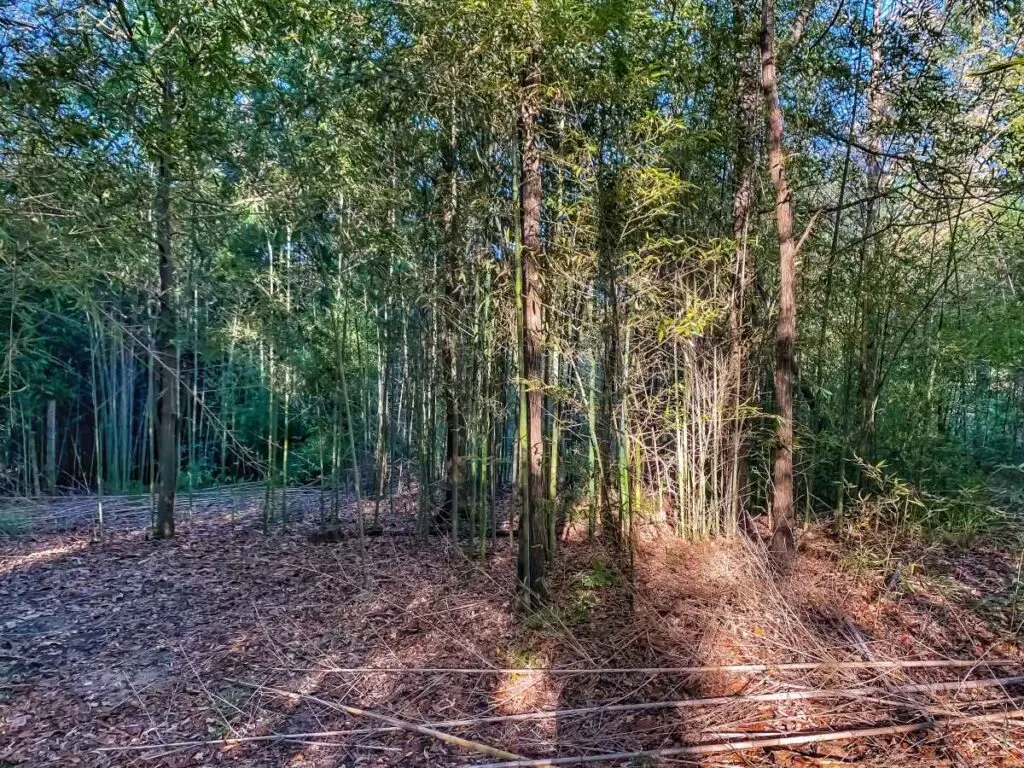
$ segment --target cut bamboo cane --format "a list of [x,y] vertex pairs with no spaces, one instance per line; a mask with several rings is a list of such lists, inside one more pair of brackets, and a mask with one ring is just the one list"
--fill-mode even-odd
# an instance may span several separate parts
[[343,712],[354,717],[361,717],[386,723],[391,726],[404,730],[418,733],[460,748],[468,749],[488,756],[517,761],[523,757],[496,748],[486,744],[448,734],[426,726],[410,723],[391,716],[336,702],[331,702],[309,694],[303,694],[270,687],[257,685],[243,681],[228,681],[261,691],[266,691],[290,697],[308,700]]
[[291,671],[302,671],[338,674],[536,674],[561,675],[608,674],[700,674],[721,672],[754,673],[777,671],[800,671],[819,670],[830,671],[875,669],[967,668],[1024,664],[1020,660],[1003,659],[991,660],[947,659],[932,660],[853,661],[845,662],[807,662],[768,664],[707,665],[697,666],[632,668],[500,668],[496,667],[476,668],[412,667],[339,667],[287,668]]
[[1013,710],[1006,712],[922,721],[914,723],[837,731],[795,734],[791,736],[694,745],[653,750],[541,759],[523,760],[484,764],[476,768],[551,768],[555,766],[576,765],[599,762],[618,762],[636,759],[653,759],[667,757],[699,757],[708,755],[786,746],[803,745],[833,741],[908,734],[946,726],[968,725],[977,723],[1024,718],[1024,710]]
[[[757,702],[780,702],[834,698],[862,699],[881,694],[890,695],[930,692],[955,691],[990,687],[1005,687],[1024,684],[1024,676],[979,680],[965,680],[926,684],[916,684],[887,689],[868,687],[826,690],[794,691],[747,695],[741,695],[632,703],[598,705],[567,709],[547,710],[507,715],[501,715],[430,722],[422,725],[435,728],[461,727],[510,722],[516,722],[570,717],[587,714],[646,711],[675,708],[693,708]],[[352,730],[345,733],[349,735],[372,733],[393,732],[402,729],[394,728]],[[909,702],[886,701],[882,703],[904,706]]]
[[161,749],[178,749],[207,746],[227,746],[248,743],[287,741],[305,739],[334,737],[353,734],[353,729],[283,734],[271,734],[256,736],[241,736],[218,739],[198,740],[190,740],[174,742],[102,747],[96,748],[96,752],[131,752]]
[[[455,727],[569,716],[594,712],[632,711],[674,706],[701,706],[717,704],[723,699],[731,703],[777,700],[797,700],[817,697],[848,696],[871,693],[871,689],[849,689],[832,691],[804,691],[748,696],[721,697],[635,704],[598,706],[583,708],[525,713],[515,715],[440,721],[416,725],[430,728]],[[254,742],[270,742],[345,736],[360,736],[399,732],[407,728],[397,726],[378,727],[253,736],[239,736],[216,739],[105,747],[98,748],[97,752],[112,752],[183,748],[216,745],[226,746]],[[904,686],[889,693],[905,693],[1013,685],[1024,681],[1024,677],[976,681],[958,681],[936,684]],[[311,699],[331,708],[338,708],[335,703],[304,694],[281,691],[282,695]],[[266,692],[278,692],[274,689],[239,683]],[[1005,713],[997,713],[991,716],[997,719]],[[0,687],[14,688],[26,686],[9,685]]]

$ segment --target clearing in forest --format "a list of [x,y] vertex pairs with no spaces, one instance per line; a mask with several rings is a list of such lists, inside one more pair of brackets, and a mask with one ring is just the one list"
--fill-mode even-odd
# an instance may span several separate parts
[[[234,522],[209,515],[184,528],[175,541],[153,541],[123,531],[98,544],[79,534],[49,534],[1,545],[0,580],[0,759],[9,765],[167,766],[238,765],[242,766],[471,765],[509,762],[344,709],[352,706],[529,759],[582,757],[661,750],[662,756],[625,764],[674,765],[684,758],[710,765],[1020,765],[1022,728],[999,714],[1018,707],[1024,664],[1013,632],[1024,619],[1017,611],[1018,563],[984,541],[967,552],[944,548],[896,550],[890,562],[904,564],[894,576],[869,561],[870,548],[841,548],[820,529],[808,530],[798,567],[782,578],[768,569],[757,545],[744,537],[694,545],[643,530],[632,576],[600,544],[571,529],[553,576],[554,606],[524,621],[514,614],[514,540],[500,539],[484,563],[457,556],[448,539],[385,535],[368,539],[365,586],[355,540],[312,546],[305,531],[265,536],[251,518]],[[690,745],[723,744],[895,726],[895,733],[703,755],[678,755]],[[803,663],[799,669],[667,672],[664,668]],[[977,665],[916,667],[892,665],[922,659],[977,659]]]

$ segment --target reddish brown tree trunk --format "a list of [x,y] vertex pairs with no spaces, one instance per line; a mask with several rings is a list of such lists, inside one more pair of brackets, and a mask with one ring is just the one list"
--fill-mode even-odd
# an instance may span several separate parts
[[779,96],[774,46],[775,42],[774,0],[764,0],[760,38],[761,82],[767,108],[767,145],[770,173],[776,195],[776,219],[778,232],[780,265],[779,310],[776,334],[775,395],[778,420],[777,441],[773,463],[772,550],[781,561],[789,561],[795,554],[795,540],[793,532],[794,486],[793,457],[793,388],[796,330],[796,243],[794,238],[791,194],[786,175],[786,156],[783,148],[784,122]]
[[175,276],[172,249],[171,202],[171,173],[169,148],[173,103],[173,87],[169,76],[165,75],[162,86],[162,141],[157,164],[157,184],[155,205],[156,235],[159,263],[159,288],[155,329],[155,354],[158,371],[157,414],[157,428],[158,494],[153,535],[157,538],[168,538],[174,536],[174,505],[179,461],[178,448],[178,395],[179,381],[178,356],[174,344],[176,321],[173,303],[174,280]]
[[732,462],[724,484],[724,495],[732,505],[728,520],[737,522],[744,507],[745,490],[747,486],[747,463],[743,407],[749,393],[748,378],[746,371],[747,339],[745,320],[745,304],[752,273],[747,239],[750,219],[755,199],[755,160],[753,151],[757,103],[757,85],[752,62],[753,42],[748,36],[750,18],[747,4],[741,0],[734,0],[734,32],[738,41],[737,98],[736,126],[737,138],[735,161],[736,171],[736,185],[733,198],[732,225],[734,244],[734,270],[730,314],[730,380],[733,415],[731,426]]
[[523,385],[526,389],[527,492],[524,497],[520,531],[519,572],[525,608],[534,609],[546,600],[545,570],[546,564],[544,517],[542,513],[544,494],[543,474],[542,373],[542,315],[540,291],[541,259],[541,214],[542,186],[540,161],[536,140],[541,78],[536,50],[530,50],[524,67],[519,132],[521,172],[520,203],[522,234],[522,271],[524,298],[523,315]]
[[874,462],[875,413],[877,396],[877,324],[875,302],[876,218],[881,202],[880,196],[882,172],[881,161],[882,141],[880,125],[885,107],[885,96],[881,84],[883,59],[881,32],[882,16],[881,0],[874,0],[871,53],[872,69],[868,89],[869,130],[865,160],[867,175],[867,196],[864,232],[860,250],[861,266],[860,292],[861,338],[858,377],[859,454],[861,459],[869,463]]

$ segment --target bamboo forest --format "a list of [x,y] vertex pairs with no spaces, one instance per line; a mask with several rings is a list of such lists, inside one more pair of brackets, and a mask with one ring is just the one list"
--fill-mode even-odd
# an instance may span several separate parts
[[1024,5],[1017,0],[6,0],[0,1],[0,766],[288,766],[982,766],[1024,766]]

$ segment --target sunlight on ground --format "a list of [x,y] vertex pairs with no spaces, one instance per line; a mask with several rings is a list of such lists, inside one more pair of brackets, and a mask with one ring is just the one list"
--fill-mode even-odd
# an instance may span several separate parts
[[[631,750],[655,746],[891,721],[891,711],[866,701],[755,701],[750,695],[816,688],[948,681],[955,673],[837,670],[648,674],[649,667],[908,657],[982,657],[993,652],[995,636],[967,607],[977,601],[968,590],[943,593],[923,583],[924,566],[914,572],[914,592],[880,592],[881,578],[842,570],[828,540],[806,536],[800,563],[785,577],[769,571],[755,543],[738,540],[691,544],[656,537],[640,538],[633,575],[600,541],[567,541],[552,576],[553,606],[543,616],[528,620],[513,611],[515,546],[504,539],[485,562],[460,557],[446,540],[379,537],[367,541],[368,578],[364,587],[356,541],[313,547],[301,532],[266,537],[252,525],[224,533],[222,522],[197,520],[173,542],[144,542],[127,535],[93,547],[85,540],[48,539],[0,561],[16,615],[35,615],[13,639],[12,693],[0,712],[0,759],[76,755],[93,748],[187,741],[196,765],[220,762],[254,768],[332,768],[354,758],[359,765],[466,765],[471,756],[431,737],[386,729],[369,717],[347,715],[341,704],[419,724],[471,719],[472,723],[438,729],[532,757]],[[1012,590],[1013,561],[978,560],[980,547],[969,557],[953,556],[936,574],[973,584],[1002,567],[1002,591]],[[647,710],[566,714],[567,710],[611,704],[679,700],[739,694],[735,701]],[[867,742],[844,747],[846,764],[877,765],[888,755]],[[1000,723],[977,737],[989,757],[1011,733]],[[645,668],[641,673],[564,676],[548,669]],[[980,688],[975,697],[938,700],[943,707],[989,707]],[[889,745],[907,761],[930,752],[919,741]],[[417,669],[515,668],[535,671],[457,674]],[[56,736],[70,716],[84,725],[66,737]],[[1006,617],[982,606],[1006,627],[1014,617],[1012,604]],[[302,734],[286,741],[263,741],[272,734]],[[547,716],[512,721],[500,719],[537,712]],[[53,611],[56,589],[69,596]],[[1015,656],[1010,643],[997,655]],[[113,758],[106,766],[136,764]]]
[[84,550],[89,544],[88,540],[83,539],[76,541],[72,541],[62,545],[32,552],[24,555],[0,555],[0,575],[9,574],[25,566],[42,564],[57,560],[70,554]]

